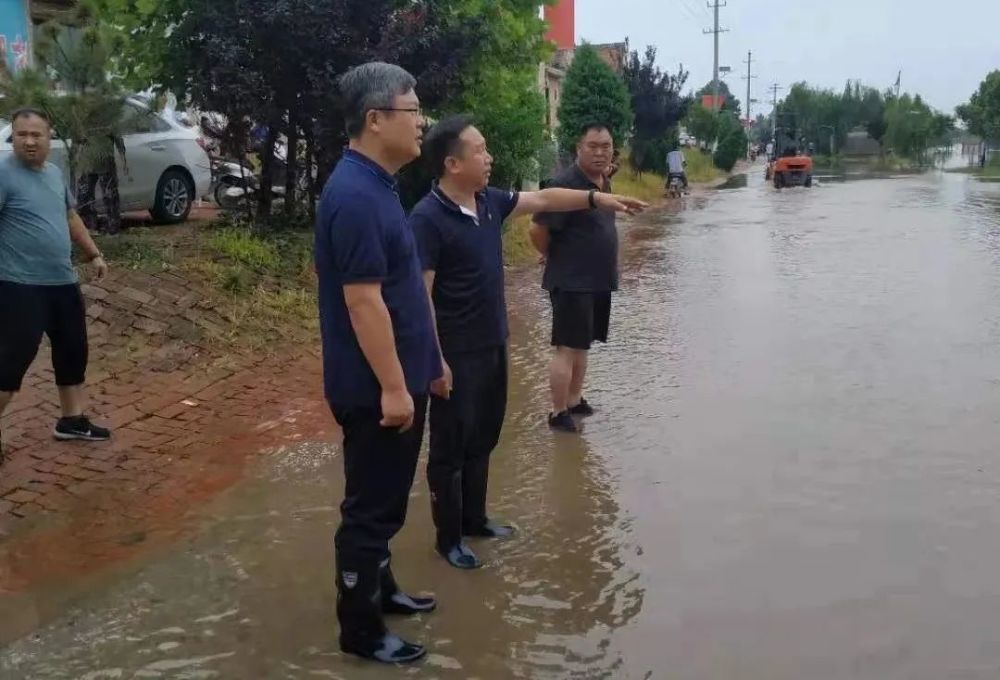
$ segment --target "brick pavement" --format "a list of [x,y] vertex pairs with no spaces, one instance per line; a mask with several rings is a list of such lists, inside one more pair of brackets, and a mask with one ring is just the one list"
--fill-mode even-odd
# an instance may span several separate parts
[[220,344],[218,334],[228,323],[198,292],[196,285],[170,273],[151,275],[120,270],[99,284],[84,284],[91,339],[91,368],[88,380],[93,419],[115,429],[111,443],[57,442],[51,436],[59,408],[47,347],[43,349],[3,419],[3,437],[8,460],[0,469],[0,592],[19,589],[47,575],[74,574],[85,561],[90,567],[115,558],[132,543],[145,542],[149,533],[173,527],[188,509],[238,480],[248,457],[279,440],[301,436],[332,436],[334,425],[322,401],[318,343],[277,356],[265,356]]

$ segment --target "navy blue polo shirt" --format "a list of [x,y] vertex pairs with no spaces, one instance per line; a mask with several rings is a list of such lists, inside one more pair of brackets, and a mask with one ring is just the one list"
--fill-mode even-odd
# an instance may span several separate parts
[[508,326],[504,287],[504,272],[502,254],[502,224],[518,204],[518,193],[490,187],[477,194],[477,216],[471,216],[436,187],[411,211],[410,223],[417,240],[423,269],[436,271],[433,295],[439,338],[444,355],[480,350],[505,345],[508,337]]
[[426,394],[432,381],[442,375],[440,357],[434,337],[433,323],[415,242],[399,199],[396,180],[376,163],[356,152],[347,150],[324,187],[318,210],[316,233],[316,266],[319,283],[319,306],[323,349],[325,394],[329,402],[337,406],[380,406],[381,388],[359,345],[345,301],[343,286],[350,283],[381,282],[382,295],[391,317],[397,352],[409,391],[416,395]]

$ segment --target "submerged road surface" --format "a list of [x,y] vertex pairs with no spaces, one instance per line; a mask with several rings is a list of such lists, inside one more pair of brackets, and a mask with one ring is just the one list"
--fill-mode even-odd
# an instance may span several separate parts
[[514,521],[522,530],[514,541],[475,545],[489,565],[477,573],[458,573],[434,555],[423,472],[413,492],[410,521],[395,544],[397,574],[405,587],[436,592],[441,609],[421,619],[393,622],[397,631],[430,644],[432,654],[422,666],[392,671],[346,658],[337,651],[332,570],[332,537],[342,485],[339,453],[327,444],[303,444],[261,459],[254,476],[207,508],[190,539],[60,604],[63,613],[46,627],[0,650],[0,678],[483,678],[623,678],[732,680],[996,680],[1000,671],[1000,186],[953,174],[824,182],[812,190],[770,190],[755,167],[749,180],[635,224],[623,234],[624,279],[614,312],[612,343],[594,352],[588,400],[599,409],[578,437],[552,434],[545,428],[548,315],[535,270],[511,277],[512,391],[509,419],[493,468],[492,503],[496,516]]

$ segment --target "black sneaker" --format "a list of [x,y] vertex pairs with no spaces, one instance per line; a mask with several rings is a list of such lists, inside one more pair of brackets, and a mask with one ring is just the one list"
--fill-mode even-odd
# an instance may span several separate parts
[[62,441],[76,440],[91,441],[108,441],[111,437],[111,430],[94,425],[86,416],[62,418],[57,422],[53,434],[55,439]]
[[579,404],[570,408],[569,410],[570,414],[585,417],[591,416],[595,414],[595,410],[590,405],[585,398],[581,398]]
[[578,429],[576,424],[571,415],[569,410],[556,414],[550,414],[548,421],[550,428],[559,431],[569,433],[577,433]]

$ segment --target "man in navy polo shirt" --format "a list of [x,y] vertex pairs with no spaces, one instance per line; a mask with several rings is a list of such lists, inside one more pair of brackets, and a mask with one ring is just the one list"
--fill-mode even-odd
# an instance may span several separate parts
[[432,512],[437,530],[436,550],[454,567],[474,570],[482,564],[463,542],[463,536],[495,538],[509,536],[513,528],[490,520],[485,509],[490,455],[497,444],[505,415],[507,392],[507,316],[502,255],[502,224],[508,217],[539,212],[573,211],[591,207],[609,211],[639,211],[646,205],[634,199],[596,192],[550,189],[525,194],[488,187],[492,162],[485,140],[468,116],[452,116],[441,121],[428,133],[423,153],[439,179],[434,189],[411,211],[410,222],[418,242],[425,281],[436,314],[436,328],[446,375],[450,373],[454,385],[449,399],[432,396],[430,419],[430,456],[427,473],[432,499]]
[[387,632],[382,613],[413,614],[434,610],[434,598],[413,598],[399,591],[390,568],[389,542],[403,525],[422,439],[427,400],[432,381],[442,395],[448,396],[447,380],[441,380],[442,368],[415,243],[398,196],[394,174],[420,155],[423,120],[413,77],[399,66],[370,62],[345,73],[340,82],[350,146],[327,182],[317,215],[316,252],[326,397],[343,432],[346,491],[341,507],[342,521],[335,538],[337,566],[337,612],[341,627],[340,644],[343,651],[387,663],[410,662],[422,657],[426,650]]

